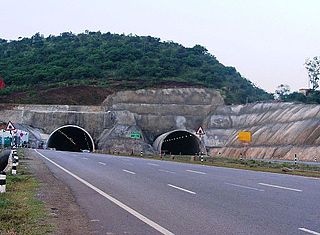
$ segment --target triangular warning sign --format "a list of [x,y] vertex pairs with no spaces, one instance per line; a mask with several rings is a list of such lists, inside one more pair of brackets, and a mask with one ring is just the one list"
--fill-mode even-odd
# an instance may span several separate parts
[[196,132],[197,135],[205,135],[205,133],[201,125]]
[[9,121],[6,128],[7,131],[12,131],[16,130],[16,129],[11,121]]

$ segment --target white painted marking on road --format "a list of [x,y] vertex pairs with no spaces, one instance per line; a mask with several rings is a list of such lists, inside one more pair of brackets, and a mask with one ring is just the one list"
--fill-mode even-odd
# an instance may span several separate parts
[[146,163],[149,165],[156,166],[160,166],[158,164],[150,163]]
[[320,235],[320,233],[318,232],[313,231],[305,228],[299,228],[299,230],[312,234],[316,235]]
[[36,150],[34,151],[38,153],[38,154],[59,168],[79,181],[95,191],[107,199],[126,211],[145,223],[156,230],[165,235],[174,235],[173,233],[158,224],[136,211],[126,205],[115,198],[109,195],[103,191],[86,181],[75,174],[64,168],[50,159],[45,156]]
[[99,222],[101,220],[96,219],[92,219],[91,222]]
[[106,165],[106,163],[102,162],[97,162],[102,165]]
[[264,190],[252,187],[250,187],[242,185],[235,184],[229,183],[225,183],[225,184],[233,186],[247,189],[259,191],[263,192]]
[[190,170],[185,170],[188,172],[199,174],[200,174],[204,175],[208,173],[198,171]]
[[293,191],[300,192],[302,192],[302,190],[298,189],[291,188],[275,185],[263,183],[257,183],[260,185],[271,187],[282,189]]
[[176,186],[169,184],[167,185],[169,186],[176,189],[186,192],[192,194],[197,194],[194,192],[189,190]]
[[84,157],[81,159],[88,160],[88,158]]
[[137,173],[127,170],[123,169],[123,171],[131,174],[135,174]]
[[159,169],[160,172],[164,172],[174,174],[176,174],[176,172],[174,172],[166,170]]
[[120,158],[124,161],[130,161],[130,159],[124,158]]

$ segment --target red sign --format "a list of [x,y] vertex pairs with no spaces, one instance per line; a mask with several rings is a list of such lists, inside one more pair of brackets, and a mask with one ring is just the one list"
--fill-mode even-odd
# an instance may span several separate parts
[[5,87],[5,83],[3,79],[0,79],[0,89],[4,89]]

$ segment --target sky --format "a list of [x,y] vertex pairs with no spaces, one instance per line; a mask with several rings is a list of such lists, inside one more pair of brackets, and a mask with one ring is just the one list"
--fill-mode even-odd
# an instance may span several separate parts
[[316,56],[320,56],[320,0],[156,0],[35,0],[0,0],[0,38],[17,41],[19,37],[30,37],[38,32],[46,37],[50,35],[58,35],[63,32],[81,33],[87,30],[144,36],[148,35],[159,38],[163,41],[173,41],[188,47],[199,44],[207,48],[223,65],[235,67],[241,75],[252,82],[257,86],[269,92],[273,92],[281,84],[288,84],[292,91],[308,87],[308,78],[304,63],[306,59]]

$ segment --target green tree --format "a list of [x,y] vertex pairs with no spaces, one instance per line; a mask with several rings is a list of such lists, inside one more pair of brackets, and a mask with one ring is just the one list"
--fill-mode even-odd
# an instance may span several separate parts
[[280,84],[275,91],[275,99],[281,100],[284,101],[289,94],[290,93],[290,89],[289,85],[281,84]]
[[309,80],[312,86],[312,89],[315,90],[319,87],[320,71],[320,56],[316,56],[312,59],[308,58],[305,63],[305,68],[306,68],[308,72]]

